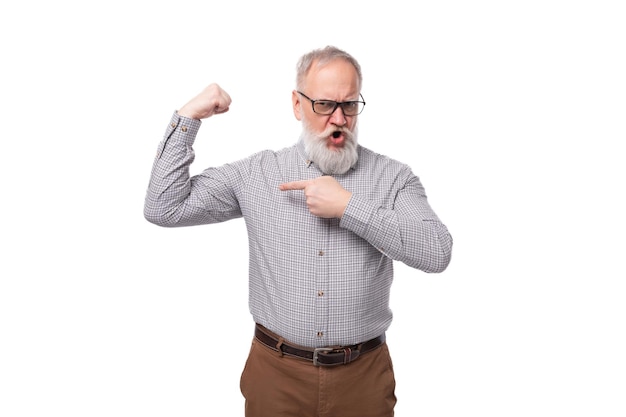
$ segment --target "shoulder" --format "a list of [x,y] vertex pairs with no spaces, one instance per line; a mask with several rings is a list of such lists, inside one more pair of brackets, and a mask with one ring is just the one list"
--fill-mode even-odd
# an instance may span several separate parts
[[367,169],[401,171],[411,171],[410,167],[405,163],[383,154],[381,154],[363,146],[359,145],[358,147],[359,159],[359,164],[364,166],[363,167]]
[[276,150],[268,149],[257,151],[244,158],[234,162],[231,165],[242,167],[248,167],[245,169],[250,169],[254,170],[261,169],[266,169],[287,163],[291,159],[293,159],[297,152],[294,146]]
[[276,150],[270,149],[266,149],[257,151],[242,159],[244,161],[265,160],[269,158],[271,159],[289,155],[296,152],[295,146],[286,147],[281,149]]

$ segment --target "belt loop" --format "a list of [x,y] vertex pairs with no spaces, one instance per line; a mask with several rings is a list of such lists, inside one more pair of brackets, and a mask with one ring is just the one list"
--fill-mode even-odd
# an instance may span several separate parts
[[344,364],[346,364],[350,362],[352,358],[352,351],[349,347],[345,347],[347,348],[344,348]]
[[283,352],[281,348],[282,344],[283,346],[284,341],[283,337],[279,337],[278,342],[276,345],[276,349],[277,349],[280,356],[281,357],[283,356]]

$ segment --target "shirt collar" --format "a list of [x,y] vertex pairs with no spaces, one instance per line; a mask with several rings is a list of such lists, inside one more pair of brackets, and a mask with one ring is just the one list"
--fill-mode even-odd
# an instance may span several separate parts
[[297,142],[296,147],[299,155],[305,164],[308,169],[313,163],[309,158],[308,158],[303,141],[301,139]]

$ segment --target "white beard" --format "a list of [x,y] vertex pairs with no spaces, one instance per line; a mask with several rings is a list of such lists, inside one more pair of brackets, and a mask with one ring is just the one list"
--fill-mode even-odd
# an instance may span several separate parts
[[[358,140],[358,131],[356,126],[353,133],[344,128],[336,127],[331,127],[320,134],[316,134],[309,129],[306,122],[303,122],[303,128],[301,136],[308,158],[315,163],[322,172],[327,175],[343,174],[356,164],[358,157],[357,146]],[[327,139],[333,132],[340,130],[344,136],[344,143],[342,148],[330,149],[327,146]]]

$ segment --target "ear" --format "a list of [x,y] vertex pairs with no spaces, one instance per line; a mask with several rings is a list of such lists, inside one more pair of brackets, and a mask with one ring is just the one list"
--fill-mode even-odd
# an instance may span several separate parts
[[302,117],[301,110],[302,112],[301,102],[301,98],[299,94],[298,94],[296,90],[292,90],[292,101],[294,114],[295,118],[299,121],[301,121]]

